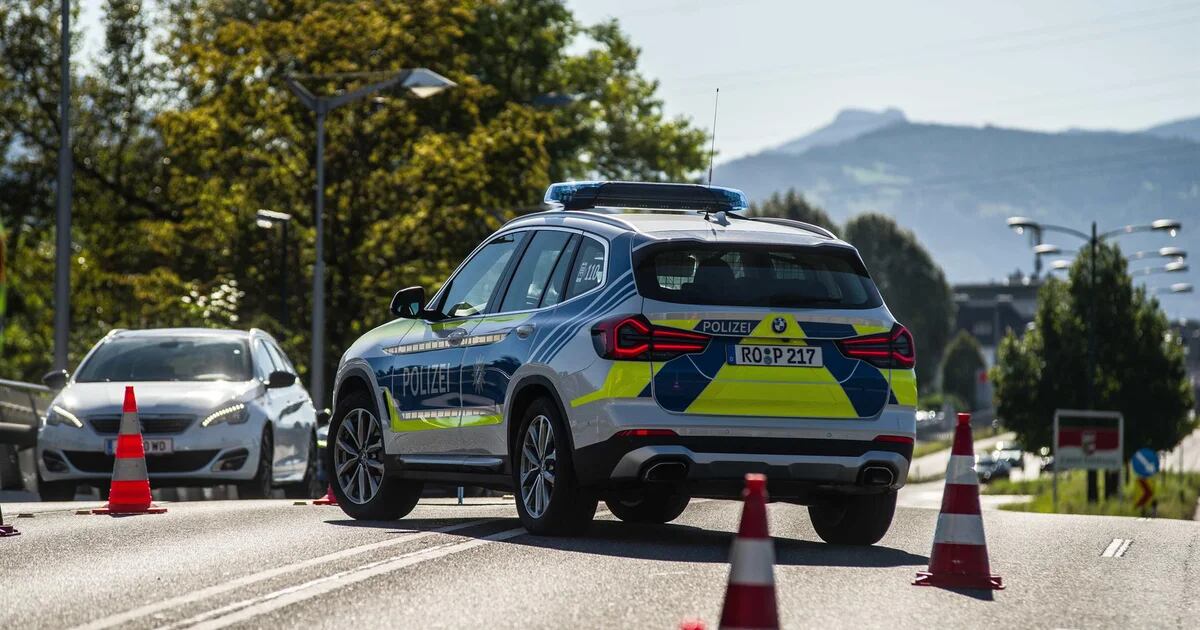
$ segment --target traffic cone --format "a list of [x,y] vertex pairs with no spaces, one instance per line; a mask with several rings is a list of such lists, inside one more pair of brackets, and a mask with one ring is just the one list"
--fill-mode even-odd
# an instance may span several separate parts
[[991,575],[979,499],[979,486],[975,465],[969,413],[959,413],[950,460],[946,473],[946,483],[934,538],[928,571],[918,572],[913,585],[979,589],[1003,589],[1002,578]]
[[115,452],[115,459],[108,504],[103,508],[92,510],[93,514],[127,515],[138,514],[154,514],[163,513],[168,510],[153,505],[152,501],[140,424],[138,418],[133,386],[126,386],[123,410]]
[[0,537],[6,537],[20,535],[20,532],[10,525],[4,525],[4,522],[2,509],[0,509]]
[[743,495],[743,509],[739,530],[731,549],[731,566],[727,590],[719,626],[719,630],[752,629],[779,629],[774,581],[773,566],[774,560],[773,543],[768,533],[766,513],[766,477],[762,474],[746,474]]
[[337,506],[338,504],[336,497],[333,492],[331,483],[327,490],[327,494],[323,497],[312,501],[314,505],[328,505]]

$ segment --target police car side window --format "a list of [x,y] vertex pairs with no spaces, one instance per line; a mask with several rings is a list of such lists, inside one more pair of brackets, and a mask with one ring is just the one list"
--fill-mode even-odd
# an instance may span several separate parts
[[604,281],[605,263],[603,245],[597,240],[585,237],[570,271],[569,282],[564,299],[569,299],[582,294],[601,285]]
[[459,271],[451,280],[442,300],[439,310],[447,317],[464,317],[484,312],[496,291],[496,287],[513,256],[518,250],[527,234],[522,232],[499,237],[491,241],[476,253]]
[[515,270],[500,308],[500,313],[538,308],[553,270],[571,236],[568,232],[553,230],[541,230],[534,235]]
[[545,291],[540,306],[545,307],[556,305],[561,301],[566,289],[568,274],[572,267],[575,255],[582,237],[576,234],[570,240],[556,264]]

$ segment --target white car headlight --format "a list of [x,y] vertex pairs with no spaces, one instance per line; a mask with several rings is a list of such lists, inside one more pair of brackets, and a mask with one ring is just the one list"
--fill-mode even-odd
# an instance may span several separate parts
[[249,417],[249,412],[244,403],[237,403],[232,405],[222,408],[210,414],[201,421],[201,426],[206,427],[221,423],[230,424],[242,424],[248,421]]
[[82,428],[83,424],[79,418],[63,407],[59,405],[52,405],[48,411],[45,418],[45,422],[47,426],[55,426],[59,425],[68,426],[72,426],[76,428]]

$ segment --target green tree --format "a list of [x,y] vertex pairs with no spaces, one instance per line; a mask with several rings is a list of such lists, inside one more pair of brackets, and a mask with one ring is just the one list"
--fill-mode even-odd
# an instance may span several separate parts
[[954,308],[951,290],[941,269],[911,231],[902,228],[891,218],[880,214],[869,213],[855,216],[845,225],[841,237],[858,249],[889,308],[898,320],[910,329],[916,342],[918,381],[922,392],[930,391],[933,380],[929,375],[935,375],[951,331]]
[[[998,414],[1029,449],[1051,445],[1053,410],[1060,408],[1091,408],[1121,411],[1125,419],[1125,457],[1142,447],[1164,450],[1172,448],[1195,427],[1188,414],[1195,402],[1186,371],[1181,341],[1171,336],[1166,318],[1157,301],[1141,287],[1134,289],[1125,262],[1117,246],[1099,245],[1094,285],[1089,274],[1090,253],[1086,250],[1079,255],[1066,282],[1050,278],[1039,292],[1038,305],[1033,327],[1021,339],[1011,334],[1002,341],[992,374]],[[1088,323],[1091,308],[1095,308],[1096,370],[1093,401],[1088,400]]]
[[752,204],[749,214],[757,216],[785,218],[810,223],[824,227],[837,233],[838,229],[836,222],[822,209],[808,202],[803,195],[790,188],[786,193],[775,192],[765,202]]
[[[354,87],[400,67],[428,66],[457,82],[459,87],[425,101],[395,92],[337,109],[327,122],[326,239],[329,361],[333,362],[351,339],[388,318],[386,307],[396,288],[417,283],[433,289],[473,245],[507,219],[536,205],[550,180],[589,177],[685,181],[704,168],[704,133],[685,120],[664,115],[656,84],[638,71],[639,51],[613,22],[583,26],[558,0],[360,0],[355,2],[171,0],[155,3],[157,28],[139,0],[105,1],[105,48],[94,65],[74,64],[75,186],[72,269],[72,360],[110,328],[184,325],[262,327],[274,332],[307,371],[313,233],[312,206],[314,127],[312,116],[284,86],[288,73],[338,76],[305,82],[315,92],[328,94]],[[0,190],[0,211],[9,230],[9,343],[0,360],[0,375],[35,380],[52,356],[54,177],[57,157],[58,1],[32,0],[27,3],[0,3]],[[290,260],[278,264],[279,236],[255,230],[254,213],[261,208],[292,213]],[[289,330],[279,326],[277,286],[282,273],[290,277]]]
[[942,387],[943,391],[966,403],[971,410],[978,409],[983,401],[976,400],[976,386],[979,372],[987,366],[977,340],[966,331],[961,331],[947,345],[942,365]]

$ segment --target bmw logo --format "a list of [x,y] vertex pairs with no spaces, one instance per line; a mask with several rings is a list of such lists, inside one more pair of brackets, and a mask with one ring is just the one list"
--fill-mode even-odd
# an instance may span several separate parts
[[772,323],[772,330],[777,334],[781,334],[785,332],[787,325],[786,320],[782,317],[775,317]]

